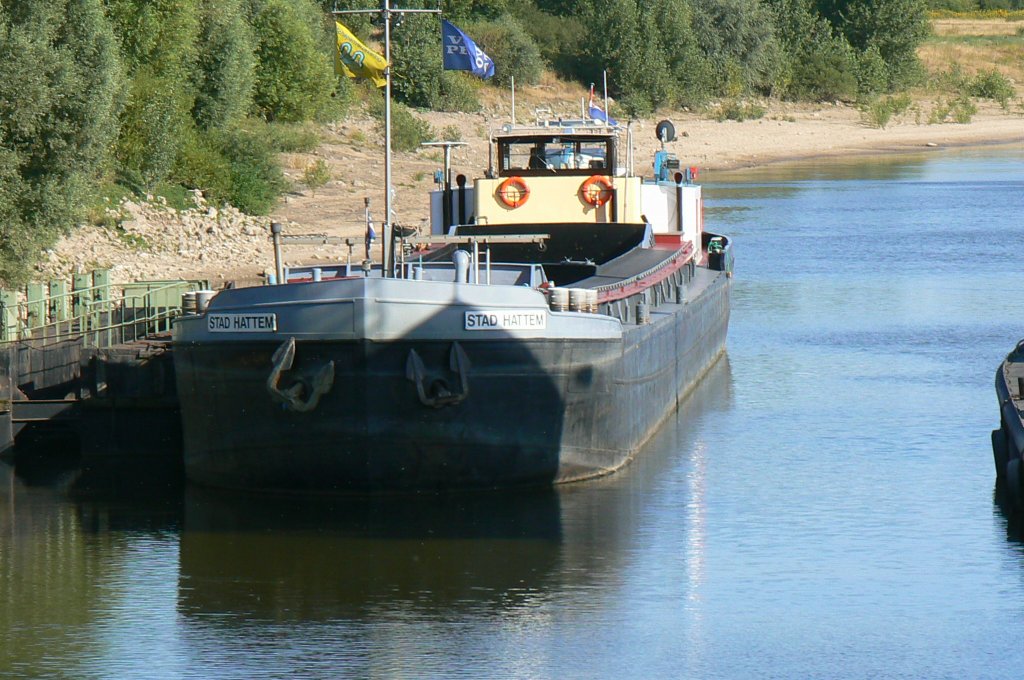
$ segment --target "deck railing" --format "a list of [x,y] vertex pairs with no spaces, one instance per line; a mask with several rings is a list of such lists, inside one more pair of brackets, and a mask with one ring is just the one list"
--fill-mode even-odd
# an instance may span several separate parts
[[86,346],[107,346],[131,341],[168,331],[174,318],[181,314],[182,293],[208,288],[207,282],[198,280],[157,280],[114,285],[109,282],[109,270],[96,270],[89,273],[74,275],[70,287],[65,280],[32,283],[17,291],[0,290],[0,343],[31,340],[43,344],[81,337]]

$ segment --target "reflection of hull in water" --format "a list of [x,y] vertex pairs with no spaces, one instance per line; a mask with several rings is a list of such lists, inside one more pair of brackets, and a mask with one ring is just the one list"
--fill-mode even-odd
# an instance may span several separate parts
[[247,498],[191,487],[187,490],[184,528],[181,533],[179,606],[184,614],[247,612],[247,616],[295,619],[328,619],[401,603],[424,608],[483,602],[505,607],[527,597],[556,569],[560,556],[561,528],[557,493],[549,490],[512,494],[336,499],[330,502],[291,498]]
[[[186,468],[191,479],[216,486],[271,489],[344,490],[487,487],[572,481],[608,473],[625,464],[723,351],[728,320],[728,280],[725,273],[699,268],[687,285],[687,304],[660,301],[647,324],[623,323],[604,315],[568,314],[563,326],[524,336],[474,333],[462,329],[464,311],[488,307],[507,295],[519,307],[546,305],[539,293],[525,288],[455,285],[449,299],[429,300],[427,282],[401,280],[384,283],[344,281],[274,287],[269,292],[225,291],[214,300],[223,309],[247,309],[276,314],[281,334],[227,342],[202,334],[202,318],[178,322],[174,357],[182,406]],[[308,384],[333,361],[333,385],[309,413],[286,409],[266,394],[272,356],[291,329],[298,328],[294,372]],[[385,337],[369,337],[359,325],[369,318],[385,327],[403,314],[415,316],[422,317]],[[449,400],[437,409],[424,401],[438,397]],[[419,359],[421,376],[414,376],[412,355]],[[354,297],[350,289],[358,284],[367,289]],[[332,295],[347,301],[331,307]],[[287,298],[287,288],[305,299]],[[336,327],[324,323],[343,315]],[[474,294],[492,296],[475,302]],[[260,294],[280,297],[258,300]]]

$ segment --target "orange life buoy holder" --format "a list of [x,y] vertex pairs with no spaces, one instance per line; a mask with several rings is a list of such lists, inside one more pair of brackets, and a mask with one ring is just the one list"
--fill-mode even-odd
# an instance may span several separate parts
[[498,187],[496,194],[498,199],[505,205],[511,208],[517,208],[525,204],[529,197],[530,193],[530,189],[524,180],[518,176],[512,176],[503,181]]
[[583,200],[590,205],[595,207],[599,207],[610,201],[613,195],[613,185],[608,177],[600,175],[593,175],[583,182],[580,189]]

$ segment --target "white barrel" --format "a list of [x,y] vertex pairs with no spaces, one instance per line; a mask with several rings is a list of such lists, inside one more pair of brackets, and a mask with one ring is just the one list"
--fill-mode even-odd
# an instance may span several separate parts
[[187,315],[190,314],[196,314],[197,310],[197,306],[196,293],[193,291],[189,291],[182,294],[182,313]]
[[569,290],[564,288],[553,287],[549,289],[550,295],[550,306],[552,311],[567,311],[569,304]]
[[569,311],[574,311],[583,312],[587,311],[586,293],[586,289],[571,288],[569,291]]
[[208,290],[200,290],[195,292],[196,298],[196,311],[199,313],[204,313],[213,297],[216,295],[216,291]]
[[587,311],[591,313],[597,313],[599,308],[598,297],[598,291],[594,289],[585,289],[587,305]]

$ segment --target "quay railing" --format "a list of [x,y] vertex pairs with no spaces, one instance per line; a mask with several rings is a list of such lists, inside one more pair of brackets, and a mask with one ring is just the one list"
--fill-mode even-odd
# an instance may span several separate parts
[[86,346],[108,346],[129,342],[169,331],[174,318],[181,314],[181,300],[184,293],[208,288],[208,282],[200,280],[165,280],[143,281],[117,285],[111,284],[109,269],[73,275],[70,287],[65,279],[31,283],[18,291],[0,290],[0,343],[30,340],[42,345],[81,337]]

